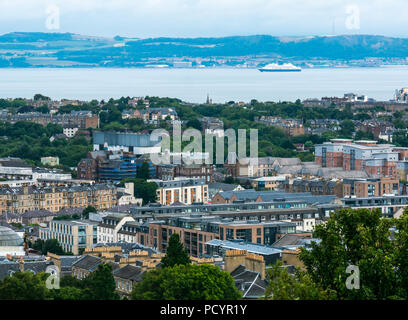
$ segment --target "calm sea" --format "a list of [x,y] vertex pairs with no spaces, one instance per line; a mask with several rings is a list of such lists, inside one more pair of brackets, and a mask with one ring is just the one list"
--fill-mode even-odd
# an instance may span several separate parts
[[0,69],[0,98],[33,97],[37,92],[58,99],[64,98],[84,100],[118,98],[122,96],[151,96],[174,97],[190,102],[205,102],[208,93],[213,102],[242,101],[248,102],[252,99],[263,101],[295,101],[296,99],[317,98],[324,96],[341,96],[345,93],[351,92],[366,95],[377,100],[391,100],[396,89],[408,86],[408,67],[403,67],[381,68],[314,69],[305,69],[299,73],[262,73],[255,69],[128,69],[124,68],[112,69],[103,68],[89,69]]

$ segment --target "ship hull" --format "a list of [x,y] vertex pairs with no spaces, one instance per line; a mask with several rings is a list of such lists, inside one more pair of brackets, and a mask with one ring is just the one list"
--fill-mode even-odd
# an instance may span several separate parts
[[302,70],[300,69],[280,69],[282,70],[274,69],[269,70],[267,69],[258,69],[259,71],[264,72],[299,72]]

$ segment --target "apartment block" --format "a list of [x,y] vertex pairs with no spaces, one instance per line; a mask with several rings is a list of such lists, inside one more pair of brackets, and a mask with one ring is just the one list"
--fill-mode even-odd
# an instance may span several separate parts
[[386,195],[399,195],[399,180],[396,178],[382,178],[378,179],[343,179],[343,192],[344,196],[355,196],[360,198],[372,197],[376,197]]
[[398,149],[395,146],[387,144],[379,144],[378,146],[376,141],[353,141],[349,139],[334,139],[330,142],[315,146],[315,162],[324,168],[341,167],[345,170],[350,171],[364,171],[371,176],[375,175],[389,177],[395,177],[397,174],[397,163],[400,157]]
[[9,212],[21,214],[27,211],[40,210],[44,209],[53,212],[57,212],[64,208],[84,208],[90,205],[100,210],[105,210],[117,205],[117,190],[114,186],[106,184],[96,184],[92,185],[56,186],[50,186],[44,187],[35,185],[19,187],[10,187],[7,185],[0,186],[0,213]]
[[97,243],[97,223],[87,220],[76,220],[70,221],[56,220],[52,220],[49,224],[48,228],[39,228],[39,236],[41,240],[57,239],[66,253],[67,252],[71,252],[75,255],[81,254],[85,248],[90,248]]
[[296,232],[296,224],[285,221],[269,221],[261,222],[257,220],[247,221],[234,221],[233,219],[223,218],[216,216],[208,216],[192,215],[183,217],[175,217],[168,220],[168,222],[160,221],[153,221],[149,223],[149,245],[154,248],[160,251],[165,251],[171,234],[176,233],[180,234],[180,239],[189,254],[193,256],[200,256],[206,253],[205,243],[214,239],[225,240],[241,240],[252,243],[264,244],[271,245],[284,234]]
[[25,121],[37,123],[45,126],[49,123],[60,125],[63,127],[73,127],[82,129],[93,128],[99,128],[99,116],[94,114],[90,111],[72,111],[68,114],[45,114],[37,112],[24,113],[14,114],[0,114],[0,120],[2,121],[14,123],[21,121]]
[[189,205],[193,203],[208,203],[208,186],[204,179],[180,179],[167,181],[163,180],[152,179],[148,181],[154,182],[157,184],[158,188],[156,192],[157,194],[157,202],[163,205],[170,205],[174,203],[181,203]]

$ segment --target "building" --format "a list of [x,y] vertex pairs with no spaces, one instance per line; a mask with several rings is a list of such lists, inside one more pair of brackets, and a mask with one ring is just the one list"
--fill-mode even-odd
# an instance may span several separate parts
[[215,239],[224,240],[241,240],[252,243],[271,245],[284,234],[296,232],[296,224],[285,221],[261,221],[257,220],[241,221],[215,216],[198,216],[192,215],[190,216],[174,217],[166,221],[151,221],[149,224],[149,238],[150,246],[160,251],[164,252],[167,247],[167,242],[172,233],[178,233],[181,241],[189,254],[196,257],[199,257],[207,253],[205,245],[208,241]]
[[127,265],[114,271],[113,270],[113,275],[116,285],[116,289],[119,294],[128,295],[132,292],[134,285],[139,282],[142,281],[142,277],[144,273],[141,267],[131,265]]
[[164,164],[156,166],[156,178],[163,180],[173,180],[176,178],[197,178],[205,179],[205,182],[208,183],[212,181],[213,170],[213,166],[208,164],[202,163],[204,164]]
[[273,191],[279,189],[280,184],[286,180],[286,177],[282,175],[279,176],[265,177],[256,178],[251,180],[251,184],[253,188],[263,190],[269,190]]
[[49,211],[47,210],[29,210],[31,211],[27,211],[20,215],[22,219],[22,223],[26,225],[41,224],[46,223],[44,224],[48,224],[54,217],[58,216],[58,213]]
[[360,198],[372,197],[376,197],[386,195],[400,195],[399,186],[399,180],[396,178],[382,178],[378,179],[343,179],[343,197],[354,196]]
[[346,139],[334,139],[330,142],[315,146],[315,162],[322,166],[324,168],[341,167],[345,170],[365,171],[369,176],[377,175],[388,177],[395,177],[397,174],[397,163],[399,159],[399,153],[395,146],[386,144],[378,146],[376,141],[358,141],[352,142],[352,140]]
[[376,196],[362,198],[358,197],[345,198],[341,199],[343,206],[348,207],[354,209],[358,209],[362,208],[367,209],[379,209],[385,217],[398,217],[402,214],[404,210],[408,205],[408,195],[401,195],[397,196],[391,195],[386,196],[382,196],[374,197]]
[[264,256],[251,253],[245,250],[239,250],[235,249],[226,251],[224,256],[225,262],[224,270],[230,273],[234,280],[237,289],[241,291],[243,299],[260,299],[264,297],[268,283],[266,280],[265,263]]
[[102,218],[102,222],[98,224],[97,230],[98,236],[98,243],[114,243],[119,241],[118,233],[122,228],[123,225],[128,222],[135,222],[135,219],[130,216],[126,214],[116,213],[109,213],[108,215]]
[[63,134],[64,134],[69,138],[70,138],[74,137],[77,132],[78,132],[79,128],[77,127],[69,126],[65,126],[63,129]]
[[281,158],[271,157],[249,158],[245,158],[238,160],[235,155],[230,155],[228,161],[224,166],[229,174],[235,177],[263,177],[275,175],[276,173],[280,174],[280,170],[285,167],[291,167],[295,166],[302,170],[300,159],[296,158]]
[[305,193],[309,192],[313,195],[334,195],[340,198],[344,196],[343,181],[336,179],[321,179],[317,178],[313,179],[306,179],[298,178],[296,179],[287,179],[280,184],[279,185],[280,188],[287,192],[298,193]]
[[24,248],[23,242],[23,238],[19,236],[16,232],[9,228],[0,225],[0,257],[4,257],[8,255],[13,256],[23,256],[26,254]]
[[397,90],[395,91],[394,100],[399,103],[408,103],[408,88],[403,88],[399,90]]
[[88,153],[88,158],[82,160],[78,163],[77,170],[79,179],[84,179],[104,181],[120,181],[126,178],[135,178],[137,171],[137,158],[134,153],[120,151],[96,151]]
[[52,167],[54,166],[58,166],[59,164],[59,158],[57,157],[41,157],[41,164],[47,166],[47,165]]
[[283,119],[279,117],[267,116],[262,116],[259,118],[255,119],[255,121],[271,126],[275,126],[281,128],[287,135],[291,136],[295,136],[304,135],[305,131],[303,125],[303,121],[300,119]]
[[49,224],[48,228],[40,228],[39,234],[41,240],[57,239],[65,252],[71,252],[75,255],[81,254],[85,248],[89,248],[96,244],[98,239],[97,230],[98,223],[87,220],[74,220],[70,221],[60,220],[52,220]]
[[27,211],[40,210],[48,210],[52,212],[57,212],[64,208],[84,208],[90,205],[100,210],[106,210],[111,208],[117,204],[117,189],[111,185],[105,184],[96,184],[92,185],[55,186],[36,186],[10,187],[6,185],[0,186],[0,213],[9,212],[21,214]]
[[204,179],[181,179],[168,181],[153,179],[152,178],[151,182],[155,182],[158,187],[156,191],[157,197],[157,202],[163,205],[170,205],[174,203],[181,203],[189,205],[193,203],[208,203],[208,186]]
[[0,114],[0,120],[6,122],[15,123],[21,121],[25,121],[37,123],[45,126],[50,123],[56,124],[65,127],[73,127],[82,129],[93,128],[95,129],[99,127],[99,116],[94,114],[90,111],[72,111],[68,114],[45,114],[37,112],[22,113],[12,114]]
[[136,155],[141,155],[145,154],[158,153],[161,151],[161,141],[159,138],[153,141],[149,134],[134,133],[128,132],[120,133],[122,132],[102,132],[94,131],[93,134],[93,150],[96,151],[108,150],[109,151],[122,151],[132,153]]

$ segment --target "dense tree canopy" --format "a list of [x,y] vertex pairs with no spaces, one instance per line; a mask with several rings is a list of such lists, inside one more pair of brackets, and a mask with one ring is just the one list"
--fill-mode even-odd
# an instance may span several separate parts
[[241,293],[238,291],[230,274],[219,269],[219,267],[210,265],[177,265],[173,267],[155,269],[144,274],[143,280],[134,287],[131,298],[137,300],[235,300],[241,298]]
[[[407,249],[408,229],[408,215],[406,211],[403,216],[398,219],[388,218],[383,218],[380,210],[357,209],[359,210],[343,209],[333,214],[326,224],[316,226],[314,236],[320,239],[319,243],[314,242],[310,249],[302,249],[300,257],[304,263],[311,278],[317,286],[325,290],[335,290],[339,299],[375,299],[408,298],[406,286],[408,259]],[[345,272],[349,265],[358,266],[360,274],[360,289],[349,290],[345,284],[348,277],[352,276],[352,272]]]

